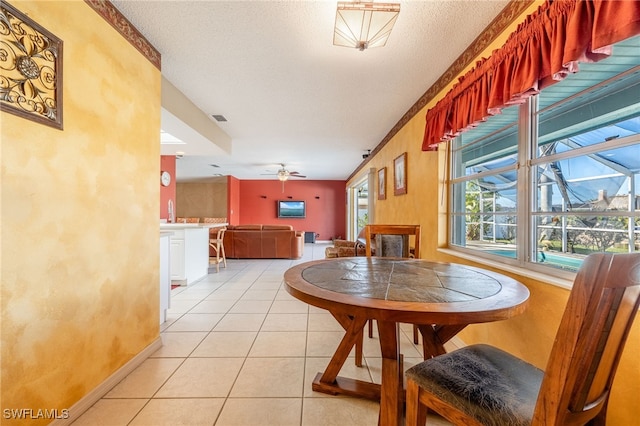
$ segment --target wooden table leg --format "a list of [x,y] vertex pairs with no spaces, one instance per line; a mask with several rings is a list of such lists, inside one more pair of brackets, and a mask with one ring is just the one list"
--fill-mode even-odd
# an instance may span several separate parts
[[422,325],[416,325],[423,337],[423,355],[425,360],[446,353],[443,345],[452,338],[459,332],[467,326],[465,324],[457,325]]
[[357,348],[362,344],[363,330],[368,318],[357,318],[342,314],[331,313],[345,329],[345,334],[328,365],[323,373],[318,373],[311,384],[314,391],[335,395],[340,394],[364,398],[375,401],[380,401],[380,385],[351,378],[339,377],[338,374],[354,345],[356,346],[356,358],[360,357],[360,364],[362,357],[362,350]]
[[321,378],[321,382],[328,383],[334,383],[337,376],[358,338],[362,339],[362,332],[367,320],[366,318],[353,318],[344,336],[330,361]]
[[402,425],[403,411],[403,364],[400,352],[399,331],[399,325],[394,322],[388,322],[377,320],[382,357],[382,376],[380,406],[379,425]]
[[[356,366],[361,367],[363,366],[362,359],[363,361],[363,330],[361,330],[360,335],[357,339],[355,343],[355,362]],[[332,313],[334,317],[346,331],[348,331],[354,319],[353,317],[344,314]]]

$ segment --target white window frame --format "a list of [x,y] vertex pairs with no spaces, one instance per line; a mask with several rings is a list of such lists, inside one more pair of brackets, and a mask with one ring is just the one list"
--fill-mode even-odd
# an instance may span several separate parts
[[[531,257],[537,254],[536,217],[544,214],[533,211],[537,203],[537,168],[539,164],[587,155],[608,149],[640,144],[640,135],[634,135],[543,157],[537,158],[538,125],[537,120],[539,114],[537,96],[533,96],[519,107],[517,123],[517,164],[478,173],[467,177],[463,170],[458,170],[459,176],[455,176],[457,166],[454,162],[454,149],[449,150],[448,161],[450,165],[449,193],[451,194],[448,213],[449,226],[448,233],[449,248],[470,258],[491,263],[495,261],[513,267],[565,280],[573,280],[575,272],[563,270],[532,261]],[[515,258],[488,254],[477,249],[456,245],[454,241],[455,233],[461,231],[454,229],[456,217],[465,216],[465,212],[455,211],[454,204],[461,202],[452,198],[455,196],[454,185],[480,178],[487,175],[493,175],[516,169],[517,177],[516,208],[517,229]],[[599,212],[597,216],[629,216],[629,237],[633,236],[634,222],[639,214],[632,209],[630,202],[627,214],[612,212]],[[634,183],[631,178],[631,194],[639,195],[640,189],[633,187]],[[462,239],[466,239],[466,230]]]

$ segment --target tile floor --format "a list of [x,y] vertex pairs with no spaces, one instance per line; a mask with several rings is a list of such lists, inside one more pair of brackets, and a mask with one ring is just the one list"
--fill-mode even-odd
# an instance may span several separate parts
[[[283,273],[293,265],[305,261],[324,258],[325,244],[305,244],[305,256],[299,260],[228,260],[228,266],[187,287],[172,289],[169,319],[161,327],[163,346],[73,423],[74,426],[119,425],[239,425],[248,426],[287,425],[318,426],[337,425],[342,426],[377,425],[379,403],[349,397],[328,395],[311,391],[311,383],[317,372],[323,371],[343,335],[341,327],[326,311],[308,305],[290,296],[283,287]],[[358,368],[351,359],[346,362],[340,375],[380,383],[381,357],[377,338],[364,338],[365,366]],[[411,341],[411,326],[402,326],[402,348],[406,369],[421,360],[419,350]],[[428,424],[437,426],[450,424],[437,417],[430,418]]]

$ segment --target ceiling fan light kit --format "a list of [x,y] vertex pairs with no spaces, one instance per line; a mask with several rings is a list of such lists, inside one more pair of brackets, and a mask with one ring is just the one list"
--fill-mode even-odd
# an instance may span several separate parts
[[333,45],[354,48],[362,51],[368,48],[381,47],[386,44],[400,11],[400,3],[376,3],[370,2],[338,2],[335,23]]
[[271,173],[266,175],[273,175],[277,176],[277,179],[282,182],[282,190],[284,193],[284,182],[288,180],[291,177],[302,178],[306,178],[306,176],[305,175],[301,175],[299,172],[295,171],[291,171],[291,172],[287,170],[284,163],[280,163],[281,168],[275,173]]

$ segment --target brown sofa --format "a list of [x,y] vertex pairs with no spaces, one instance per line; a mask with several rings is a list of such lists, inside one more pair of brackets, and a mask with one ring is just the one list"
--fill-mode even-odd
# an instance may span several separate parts
[[304,231],[295,231],[291,225],[236,225],[232,226],[228,226],[224,236],[224,247],[227,258],[275,258],[298,259],[302,257],[304,246]]

